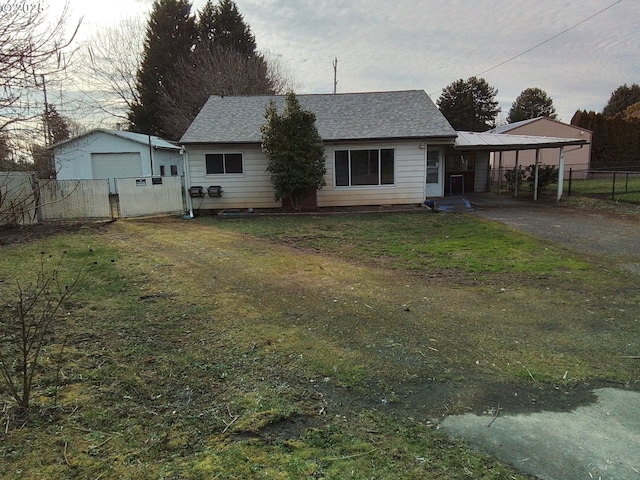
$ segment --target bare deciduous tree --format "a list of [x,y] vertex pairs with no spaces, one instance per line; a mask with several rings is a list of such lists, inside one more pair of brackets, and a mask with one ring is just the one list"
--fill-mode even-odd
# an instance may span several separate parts
[[222,47],[212,47],[208,50],[196,50],[190,58],[183,61],[175,74],[168,79],[167,86],[161,93],[163,109],[162,127],[171,137],[179,139],[186,130],[211,94],[227,96],[233,95],[272,94],[283,93],[290,83],[286,73],[277,63],[270,64],[260,55],[249,57],[237,51]]
[[143,21],[138,18],[128,18],[113,26],[103,28],[80,46],[77,53],[77,61],[74,65],[77,75],[77,89],[83,92],[83,103],[94,110],[100,112],[98,121],[105,117],[120,123],[128,122],[127,113],[138,100],[136,81],[136,73],[139,69],[144,44],[145,28]]
[[46,9],[43,2],[6,2],[0,14],[0,131],[4,131],[14,124],[30,120],[41,115],[42,111],[36,111],[31,100],[33,91],[42,89],[43,78],[61,72],[66,68],[69,59],[64,50],[70,45],[80,24],[71,35],[67,35],[65,19],[67,14],[67,4],[53,22],[49,21]]

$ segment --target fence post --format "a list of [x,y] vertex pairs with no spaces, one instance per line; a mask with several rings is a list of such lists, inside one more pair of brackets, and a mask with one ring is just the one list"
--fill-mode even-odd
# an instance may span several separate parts
[[628,186],[629,174],[627,171],[626,176],[625,189],[625,193],[628,193]]
[[568,195],[570,198],[571,194],[572,178],[572,168],[570,168],[569,171],[568,188]]
[[611,200],[614,201],[615,201],[615,190],[616,176],[616,172],[614,171],[613,173],[612,196]]

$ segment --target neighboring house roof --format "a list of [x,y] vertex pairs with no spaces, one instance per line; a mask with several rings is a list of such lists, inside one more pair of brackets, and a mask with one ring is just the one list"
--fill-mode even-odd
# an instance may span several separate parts
[[574,145],[582,145],[588,143],[584,139],[521,135],[513,135],[485,132],[481,133],[475,132],[464,132],[458,131],[458,136],[455,141],[455,149],[462,150],[472,150],[504,151],[523,150],[541,148],[556,148]]
[[100,129],[102,128],[92,130],[78,136],[58,143],[48,148],[55,149],[62,146],[82,138],[88,136],[98,133],[102,133],[129,140],[148,146],[151,139],[151,144],[154,149],[174,150],[179,151],[182,147],[156,136],[131,132],[116,130]]
[[[296,95],[302,108],[314,112],[316,116],[316,128],[324,141],[417,138],[434,138],[455,139],[456,133],[425,92],[421,90],[363,93]],[[184,144],[229,143],[260,143],[262,139],[260,128],[265,122],[265,112],[270,101],[274,101],[280,113],[284,109],[286,96],[266,96],[211,96],[185,133],[180,142]]]
[[569,124],[547,117],[542,116],[536,118],[524,120],[496,127],[488,131],[487,133],[493,133],[500,134],[508,132],[526,125],[542,121],[545,122],[551,122],[556,123],[565,127],[569,127],[573,128],[577,130],[586,130],[584,128]]

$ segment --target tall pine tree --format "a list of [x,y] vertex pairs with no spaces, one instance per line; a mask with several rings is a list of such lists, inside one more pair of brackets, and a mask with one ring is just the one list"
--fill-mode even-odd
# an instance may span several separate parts
[[230,49],[249,57],[256,56],[256,43],[255,38],[248,25],[244,22],[244,18],[239,12],[234,0],[221,0],[217,6],[213,7],[210,0],[209,0],[200,14],[199,27],[199,39],[205,38],[209,41],[209,45],[215,44],[217,46],[226,49]]
[[221,0],[216,5],[210,0],[199,10],[196,24],[197,36],[195,47],[187,60],[178,65],[175,73],[168,77],[164,87],[161,91],[164,111],[160,118],[161,125],[168,138],[179,138],[189,126],[210,95],[245,95],[278,93],[282,82],[280,78],[275,78],[265,59],[256,50],[255,37],[239,12],[235,3],[231,0]]
[[161,117],[163,113],[160,92],[166,92],[169,83],[168,79],[172,77],[192,52],[196,41],[196,25],[195,20],[191,13],[191,4],[186,0],[155,0],[147,28],[143,57],[137,76],[138,101],[131,108],[129,115],[131,130],[142,133],[157,135],[171,138],[162,126]]

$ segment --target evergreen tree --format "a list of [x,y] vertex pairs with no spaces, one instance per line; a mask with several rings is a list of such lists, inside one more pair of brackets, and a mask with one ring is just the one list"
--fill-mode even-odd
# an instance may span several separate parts
[[447,119],[454,129],[481,132],[494,127],[496,116],[501,111],[495,98],[498,90],[492,87],[483,78],[471,77],[467,80],[459,79],[443,89],[441,96],[437,101],[437,105],[441,112]]
[[630,87],[625,84],[619,87],[612,93],[610,98],[602,113],[608,117],[612,117],[620,113],[622,113],[630,106],[640,101],[640,86],[634,83]]
[[168,80],[176,71],[178,67],[190,54],[193,50],[196,38],[196,27],[195,20],[191,13],[191,4],[186,0],[155,0],[147,29],[142,62],[137,74],[137,93],[138,101],[133,105],[129,114],[129,118],[132,130],[137,132],[162,136],[167,136],[165,131],[161,126],[162,106],[160,93],[167,88]]
[[577,111],[571,120],[571,124],[579,127],[588,129],[592,131],[592,143],[590,165],[590,169],[597,170],[640,170],[640,163],[637,152],[640,151],[640,119],[625,119],[621,114],[613,117],[608,117],[601,113],[582,111]]
[[214,5],[211,0],[208,0],[201,10],[198,11],[198,15],[196,27],[197,31],[197,44],[196,49],[204,49],[208,51],[212,51],[215,40],[214,34],[217,15],[217,9]]
[[236,51],[248,57],[255,56],[257,47],[255,38],[248,25],[244,22],[244,18],[239,12],[235,3],[233,0],[221,0],[217,6],[213,7],[211,0],[208,1],[200,12],[199,29],[199,40],[204,40],[209,48],[213,45]]
[[281,93],[287,90],[283,86],[283,78],[277,69],[273,69],[256,50],[255,39],[248,25],[246,25],[234,2],[230,0],[221,0],[216,6],[209,0],[198,13],[197,27],[197,40],[194,51],[189,55],[188,59],[179,63],[175,71],[167,80],[161,92],[162,102],[164,110],[160,118],[160,125],[168,138],[180,138],[207,100],[212,95],[248,95]]
[[58,113],[54,105],[48,104],[43,115],[43,121],[47,135],[47,145],[53,145],[68,139],[71,137],[70,131],[69,120]]
[[556,111],[553,105],[553,100],[549,97],[545,91],[539,88],[527,88],[519,95],[513,103],[507,118],[507,123],[513,123],[525,120],[541,117],[547,117],[553,119],[557,119]]
[[300,209],[302,202],[308,195],[311,189],[319,189],[326,184],[324,177],[326,170],[324,154],[324,145],[315,125],[316,117],[313,112],[303,110],[295,94],[291,92],[286,96],[286,104],[282,115],[278,114],[275,103],[271,101],[267,107],[265,118],[267,122],[261,127],[262,135],[262,148],[268,159],[267,171],[271,176],[271,181],[275,191],[275,200],[290,199],[294,209]]

